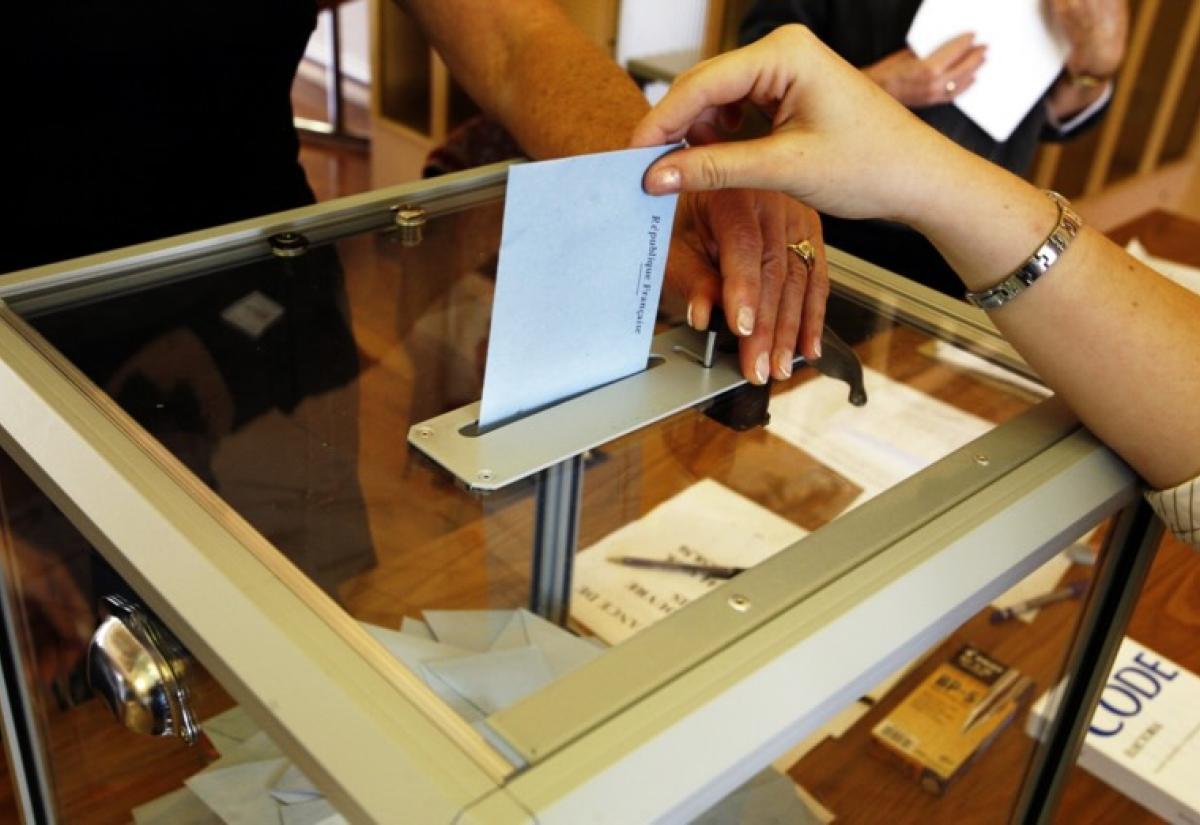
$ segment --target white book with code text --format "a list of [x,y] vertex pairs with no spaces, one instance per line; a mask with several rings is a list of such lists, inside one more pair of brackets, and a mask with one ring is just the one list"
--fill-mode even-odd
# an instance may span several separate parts
[[[1170,823],[1200,825],[1200,677],[1127,637],[1122,643],[1096,708],[1078,762],[1080,766]],[[1026,732],[1040,738],[1049,717],[1047,709],[1056,706],[1061,686],[1040,697],[1031,709]]]

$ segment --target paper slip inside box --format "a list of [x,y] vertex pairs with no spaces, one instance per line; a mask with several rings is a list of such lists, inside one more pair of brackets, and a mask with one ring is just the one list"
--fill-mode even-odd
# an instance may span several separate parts
[[864,381],[871,402],[862,408],[845,404],[845,385],[824,375],[773,397],[768,431],[791,443],[864,490],[856,504],[865,501],[990,430],[992,424],[869,369],[864,369]]
[[[464,611],[425,611],[425,621],[407,617],[400,631],[363,623],[363,627],[391,654],[408,667],[468,722],[481,725],[486,716],[510,705],[601,655],[599,643],[583,639],[525,610],[468,610]],[[203,722],[203,731],[220,755],[215,762],[186,780],[186,786],[136,808],[132,813],[135,825],[255,825],[266,822],[288,825],[345,825],[346,821],[324,797],[321,791],[239,707]]]
[[651,163],[671,147],[656,147],[588,155],[516,166],[510,168],[479,424],[485,428],[646,368],[673,223],[676,196],[647,196],[642,187],[643,175]]
[[628,567],[608,560],[612,557],[625,555],[705,564],[750,567],[803,538],[807,531],[713,480],[704,479],[576,555],[571,615],[603,640],[614,645],[724,583],[694,572],[660,571]]
[[1039,0],[924,0],[906,37],[910,47],[920,58],[925,58],[949,40],[964,33],[974,33],[976,42],[987,46],[986,57],[971,86],[954,98],[954,104],[996,141],[1005,142],[1060,74],[1069,52],[1069,46],[1064,36],[1051,25],[1045,3]]

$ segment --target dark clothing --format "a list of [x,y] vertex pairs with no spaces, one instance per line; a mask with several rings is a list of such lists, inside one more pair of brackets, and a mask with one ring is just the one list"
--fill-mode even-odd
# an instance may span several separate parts
[[[754,42],[779,26],[791,23],[803,23],[845,60],[862,69],[906,47],[906,36],[922,0],[757,0],[743,20],[738,34],[742,44]],[[831,245],[959,298],[964,289],[954,272],[926,240],[905,227],[880,221],[850,221],[823,216],[825,239]],[[953,104],[938,105],[914,112],[918,117],[960,145],[1022,176],[1030,169],[1039,140],[1060,140],[1070,136],[1049,125],[1046,105],[1035,105],[1005,143],[993,139]],[[1076,128],[1071,134],[1092,124],[1094,118]]]
[[291,120],[290,87],[316,20],[316,0],[207,0],[198,3],[68,0],[49,4],[23,4],[6,46],[16,71],[6,72],[5,109],[18,119],[9,125],[10,169],[6,182],[6,200],[19,207],[0,250],[1,273],[312,203],[313,197],[298,161],[298,140]]
[[[316,0],[208,0],[193,2],[63,0],[22,6],[23,23],[9,47],[18,62],[5,107],[21,116],[6,192],[20,208],[0,250],[0,272],[48,263],[311,204],[315,201],[301,168],[291,106],[292,81],[316,22]],[[293,260],[270,259],[58,310],[32,319],[34,326],[132,417],[328,591],[374,560],[357,476],[357,351],[349,323],[343,276],[335,248],[325,246]],[[230,320],[249,302],[272,315],[260,330]],[[193,357],[197,341],[205,357]]]

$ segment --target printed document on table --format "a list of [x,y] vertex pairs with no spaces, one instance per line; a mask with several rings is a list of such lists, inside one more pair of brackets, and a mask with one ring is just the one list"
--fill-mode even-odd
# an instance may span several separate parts
[[671,234],[676,196],[647,196],[642,187],[643,174],[653,161],[674,147],[651,147],[518,165],[510,168],[479,424],[483,428],[639,371],[646,367]]
[[1004,142],[1042,97],[1061,72],[1069,52],[1069,46],[1063,34],[1050,22],[1047,2],[1036,0],[924,0],[907,34],[908,45],[923,59],[950,39],[965,33],[974,33],[976,42],[988,46],[984,62],[976,74],[973,85],[954,99],[954,104],[996,141]]
[[768,431],[796,446],[864,490],[856,504],[864,502],[990,430],[991,422],[959,410],[870,369],[864,369],[864,380],[869,402],[861,408],[846,403],[846,384],[822,375],[772,399]]
[[751,567],[806,536],[807,531],[712,479],[704,479],[665,501],[638,520],[620,528],[576,556],[570,615],[606,642],[614,645],[727,582],[698,573],[634,568],[609,561],[610,557],[629,556],[722,566]]

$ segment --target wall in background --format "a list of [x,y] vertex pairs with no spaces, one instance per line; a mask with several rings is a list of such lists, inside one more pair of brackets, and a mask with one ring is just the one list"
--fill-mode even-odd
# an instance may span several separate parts
[[624,66],[629,59],[684,50],[700,50],[704,38],[708,0],[654,0],[654,2],[625,2],[621,3],[616,53],[617,62]]
[[[368,30],[368,9],[367,0],[352,0],[341,5],[339,11],[342,71],[345,76],[364,85],[370,83],[370,60]],[[318,26],[311,39],[305,54],[306,59],[323,66],[328,62],[328,13],[322,13],[318,20]]]

